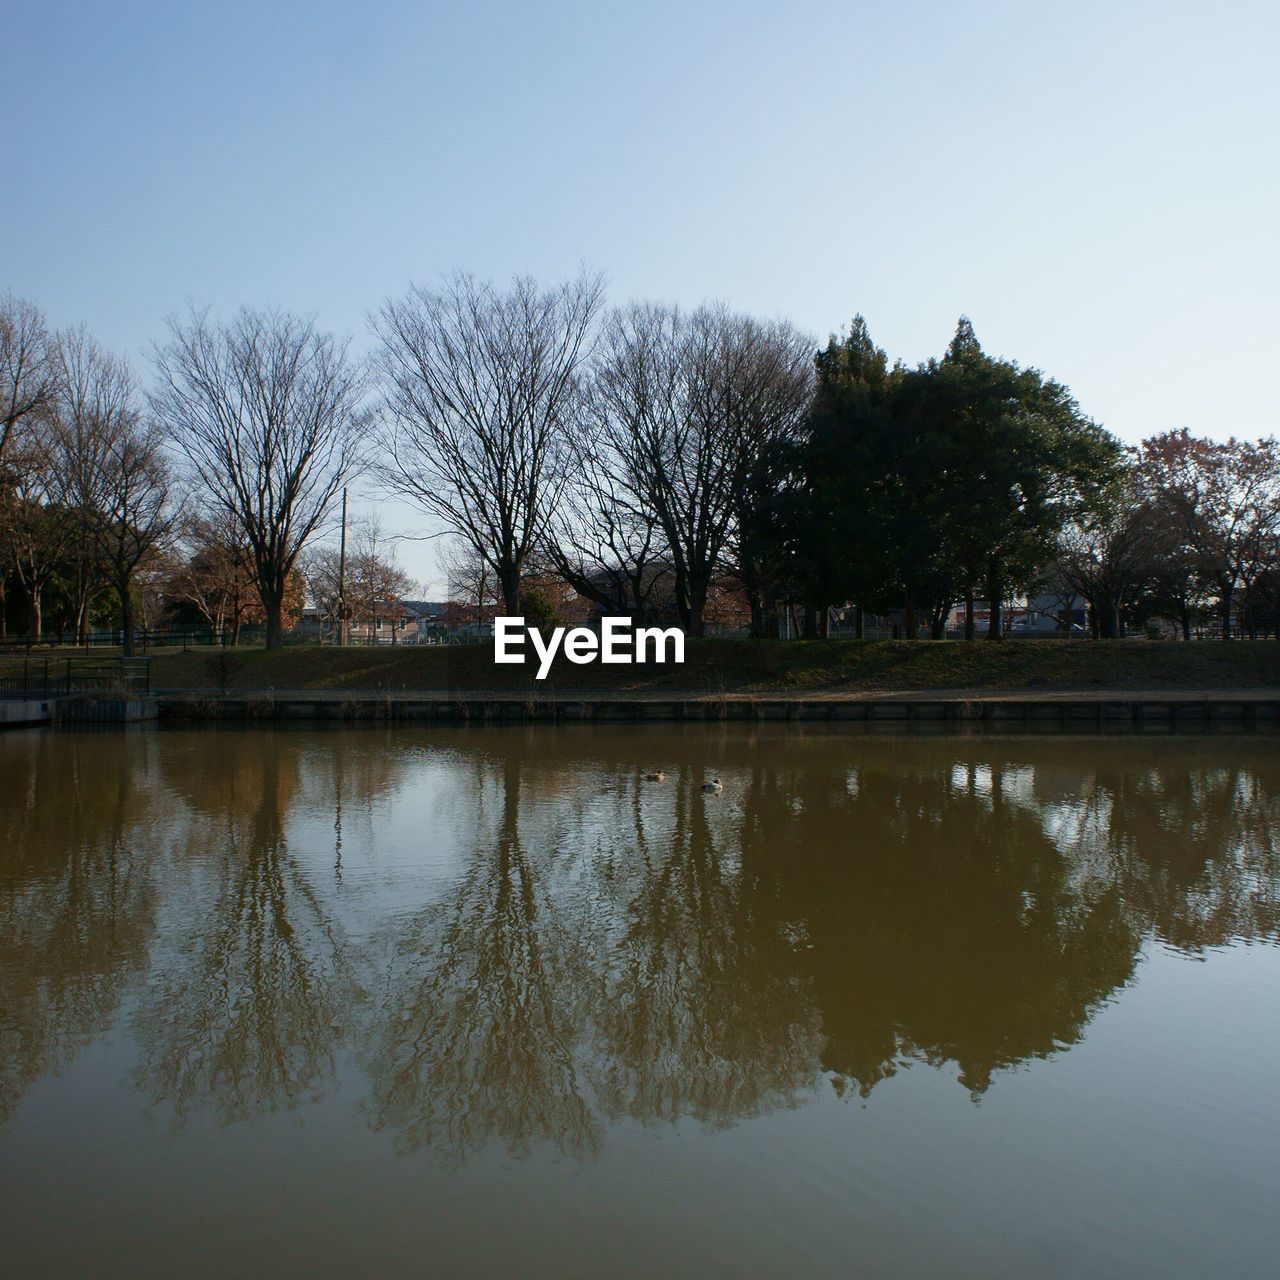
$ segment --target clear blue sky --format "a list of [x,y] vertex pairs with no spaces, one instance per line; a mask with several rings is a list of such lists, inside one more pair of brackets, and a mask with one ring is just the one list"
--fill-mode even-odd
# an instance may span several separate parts
[[[1280,431],[1273,386],[1280,229],[1280,3],[1143,3],[607,3],[127,3],[0,0],[0,55],[5,81],[6,175],[0,206],[0,285],[39,302],[56,325],[80,321],[138,363],[168,314],[192,298],[226,311],[244,301],[306,311],[366,346],[365,313],[387,295],[459,265],[498,279],[520,270],[555,279],[583,263],[608,272],[612,298],[724,299],[743,309],[788,316],[821,338],[861,310],[889,354],[914,362],[944,348],[959,313],[969,314],[986,349],[1041,367],[1071,385],[1085,409],[1127,440],[1176,425],[1219,436]],[[430,578],[430,557],[406,547],[410,567]]]

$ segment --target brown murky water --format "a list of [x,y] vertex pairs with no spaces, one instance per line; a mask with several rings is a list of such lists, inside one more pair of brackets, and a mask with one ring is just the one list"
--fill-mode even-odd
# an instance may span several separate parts
[[1280,740],[1263,737],[953,737],[659,727],[591,729],[12,732],[0,739],[0,1270],[7,1276],[1219,1276],[1271,1273],[1280,1223]]

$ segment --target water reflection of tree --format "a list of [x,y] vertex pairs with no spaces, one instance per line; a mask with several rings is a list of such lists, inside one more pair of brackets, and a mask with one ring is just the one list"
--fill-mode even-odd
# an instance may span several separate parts
[[1192,952],[1238,940],[1280,939],[1280,804],[1275,779],[1259,768],[1227,763],[1193,769],[1127,769],[1119,759],[1104,758],[1087,777],[1080,806],[1102,810],[1106,819],[1093,825],[1090,854],[1158,938],[1174,947]]
[[811,774],[780,789],[757,777],[750,788],[743,860],[767,864],[772,850],[788,850],[779,882],[785,914],[805,922],[810,969],[825,1038],[823,1066],[864,1093],[910,1058],[957,1065],[961,1081],[975,1094],[986,1090],[995,1071],[1077,1041],[1093,1010],[1132,975],[1142,932],[1111,887],[1087,895],[1071,882],[1069,866],[1032,817],[1004,803],[1002,769],[987,767],[981,791],[972,770],[943,767],[863,766],[852,793],[845,776]]
[[92,1036],[108,1027],[131,976],[145,970],[155,919],[155,887],[148,850],[139,847],[141,823],[148,817],[150,793],[145,780],[147,757],[140,744],[133,754],[104,753],[98,735],[33,735],[6,745],[0,776],[0,1121],[6,1120],[29,1085],[46,1073],[63,1068]]
[[828,1040],[823,1063],[866,1091],[908,1058],[956,1064],[963,1082],[977,1094],[987,1088],[994,1072],[1078,1041],[1098,1008],[1131,978],[1147,934],[1190,950],[1243,938],[1276,937],[1280,865],[1276,845],[1277,787],[1257,760],[1224,768],[1206,741],[1161,743],[1160,763],[1147,765],[1132,741],[1093,742],[1083,762],[1079,741],[956,741],[902,744],[891,760],[868,751],[852,774],[814,767],[791,777],[792,810],[750,802],[743,857],[750,863],[753,848],[786,848],[787,912],[807,921],[816,989]]
[[637,842],[631,857],[614,857],[631,867],[610,899],[616,914],[608,982],[596,1012],[597,1052],[594,1071],[601,1102],[610,1114],[674,1122],[686,1115],[717,1126],[787,1103],[815,1078],[819,1020],[797,962],[795,938],[788,935],[765,880],[744,870],[733,832],[713,829],[707,810],[718,803],[698,791],[700,776],[688,771],[673,785],[674,821],[654,849],[647,846],[643,814],[636,814]]
[[593,980],[586,937],[567,902],[555,900],[546,886],[553,850],[530,854],[520,836],[520,764],[509,757],[502,766],[496,831],[484,811],[493,798],[483,769],[475,779],[475,829],[483,834],[472,862],[448,898],[419,912],[397,945],[397,960],[383,1015],[384,1032],[371,1062],[373,1125],[394,1127],[407,1147],[426,1145],[455,1160],[493,1138],[513,1154],[545,1142],[575,1157],[593,1153],[599,1144],[599,1125],[586,1094],[575,1051]]
[[195,769],[176,768],[169,781],[195,805],[199,816],[189,824],[186,873],[198,884],[201,863],[212,863],[213,885],[188,896],[193,915],[180,926],[187,938],[179,954],[171,956],[137,1023],[145,1054],[141,1072],[145,1089],[181,1116],[196,1102],[209,1103],[224,1122],[290,1106],[321,1093],[335,1072],[336,1055],[358,1000],[345,937],[287,842],[285,820],[298,780],[298,758],[290,745],[270,736],[214,738],[213,761],[204,754]]
[[330,862],[339,883],[343,876],[345,850],[352,848],[374,849],[379,832],[378,815],[393,805],[400,790],[422,758],[414,743],[405,744],[397,727],[371,727],[333,726],[317,733],[298,754],[297,784],[300,791],[310,800],[314,808],[325,813],[331,852]]
[[[1148,936],[1191,951],[1240,939],[1280,940],[1280,767],[1214,743],[944,738],[882,741],[809,735],[708,735],[700,731],[663,738],[669,782],[641,783],[648,750],[636,733],[455,735],[434,816],[453,841],[460,873],[411,916],[380,920],[392,954],[380,989],[337,920],[329,812],[371,849],[378,798],[412,785],[424,756],[412,743],[368,734],[202,733],[131,739],[127,750],[102,750],[102,739],[44,736],[5,750],[0,789],[0,1113],[116,1015],[131,975],[153,972],[136,1024],[145,1050],[138,1077],[148,1096],[234,1120],[323,1093],[356,1026],[371,1079],[371,1123],[456,1159],[488,1141],[517,1154],[545,1144],[578,1157],[596,1151],[608,1121],[675,1122],[687,1116],[717,1127],[795,1100],[823,1073],[863,1094],[911,1060],[951,1067],[977,1096],[1000,1071],[1079,1041],[1099,1008],[1131,979]],[[289,809],[312,821],[324,848],[291,848]],[[703,796],[698,784],[713,767],[727,779],[724,796]]]
[[[823,1071],[864,1094],[911,1059],[951,1065],[976,1097],[998,1072],[1078,1042],[1095,1012],[1132,978],[1146,935],[1181,928],[1190,940],[1252,935],[1265,926],[1280,880],[1267,821],[1276,791],[1245,766],[1229,782],[1200,767],[1134,770],[1132,754],[1102,752],[1082,769],[1079,744],[917,742],[889,757],[867,744],[791,743],[786,751],[753,749],[719,767],[732,778],[725,797],[705,798],[696,787],[707,767],[698,747],[662,788],[643,788],[623,749],[610,761],[603,791],[582,781],[602,764],[553,740],[473,755],[476,855],[451,897],[422,911],[402,940],[374,1082],[376,1122],[457,1156],[491,1138],[518,1152],[544,1141],[578,1153],[590,1149],[605,1117],[723,1124],[791,1101]],[[1195,854],[1171,873],[1178,851],[1151,837],[1184,810],[1174,795],[1185,788],[1187,814],[1209,803]],[[484,816],[500,781],[502,817],[495,833]],[[547,808],[559,826],[547,836]]]

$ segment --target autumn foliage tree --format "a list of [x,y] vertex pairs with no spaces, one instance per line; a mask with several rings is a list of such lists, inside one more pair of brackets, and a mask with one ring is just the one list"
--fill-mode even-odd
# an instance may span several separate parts
[[1194,436],[1184,429],[1155,436],[1143,443],[1140,458],[1141,470],[1162,508],[1161,515],[1178,534],[1188,556],[1216,597],[1222,639],[1231,639],[1238,597],[1249,600],[1276,562],[1277,535],[1280,530],[1280,454],[1275,439],[1215,441]]
[[262,621],[264,615],[257,589],[252,552],[236,524],[224,512],[196,513],[188,518],[183,533],[183,554],[174,562],[166,583],[166,593],[174,612],[186,613],[202,620],[216,637],[227,635],[232,645],[238,645],[242,628]]

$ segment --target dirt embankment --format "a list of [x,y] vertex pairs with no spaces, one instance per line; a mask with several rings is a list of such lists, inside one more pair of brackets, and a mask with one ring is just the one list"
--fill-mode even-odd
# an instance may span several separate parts
[[153,688],[230,692],[248,690],[356,692],[535,692],[545,695],[584,694],[728,696],[743,694],[846,695],[937,690],[976,692],[1233,691],[1280,689],[1280,644],[1272,641],[1199,642],[1105,641],[905,642],[689,640],[684,665],[574,665],[559,655],[547,680],[532,681],[534,666],[495,665],[491,645],[358,648],[301,646],[270,653],[260,650],[206,650],[156,655],[153,665]]

